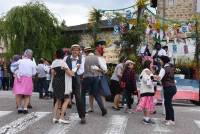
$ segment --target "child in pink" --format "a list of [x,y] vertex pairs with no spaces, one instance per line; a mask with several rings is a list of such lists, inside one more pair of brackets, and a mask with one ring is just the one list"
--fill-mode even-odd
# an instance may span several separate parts
[[151,61],[147,60],[146,60],[143,65],[143,69],[144,68],[139,78],[141,82],[141,85],[139,91],[140,89],[140,98],[139,102],[135,111],[142,111],[144,112],[144,116],[143,120],[142,120],[144,124],[154,124],[154,123],[150,118],[151,112],[154,111],[154,106],[153,101],[154,91],[153,78],[153,74],[150,69],[150,67]]

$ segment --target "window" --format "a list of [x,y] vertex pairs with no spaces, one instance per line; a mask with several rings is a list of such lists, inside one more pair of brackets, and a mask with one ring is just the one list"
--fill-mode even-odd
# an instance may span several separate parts
[[168,6],[175,6],[176,4],[176,0],[168,0]]

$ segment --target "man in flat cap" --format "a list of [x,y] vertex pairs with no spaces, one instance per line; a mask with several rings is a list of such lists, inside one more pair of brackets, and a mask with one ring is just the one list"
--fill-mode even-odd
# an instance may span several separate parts
[[81,117],[81,124],[85,124],[86,123],[85,118],[85,112],[84,108],[83,103],[81,100],[81,92],[80,94],[81,86],[81,75],[83,74],[84,70],[84,60],[80,54],[80,49],[81,49],[79,45],[77,44],[75,44],[71,46],[71,50],[72,54],[68,56],[65,57],[64,60],[67,64],[70,69],[74,72],[74,76],[72,78],[72,91],[73,89],[72,94],[76,95],[75,96],[77,109],[80,119]]

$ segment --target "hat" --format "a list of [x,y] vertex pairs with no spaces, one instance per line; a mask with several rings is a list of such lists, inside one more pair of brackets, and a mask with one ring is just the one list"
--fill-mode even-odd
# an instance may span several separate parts
[[92,48],[90,47],[85,47],[84,50],[84,51],[88,52],[86,51],[92,51]]
[[127,60],[125,63],[126,65],[130,63],[134,64],[136,63],[130,60]]
[[159,59],[163,61],[165,64],[170,62],[170,58],[167,56],[162,55],[162,56],[159,57]]
[[78,48],[80,51],[80,45],[76,44],[73,44],[71,47],[72,51],[74,48]]
[[96,50],[100,55],[103,55],[104,51],[102,46],[98,46],[97,45]]

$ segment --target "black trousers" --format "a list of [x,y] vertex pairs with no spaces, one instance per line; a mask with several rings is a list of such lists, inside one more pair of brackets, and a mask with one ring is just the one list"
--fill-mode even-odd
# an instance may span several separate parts
[[85,111],[83,102],[81,96],[81,83],[80,76],[75,76],[73,77],[72,78],[72,92],[73,90],[72,94],[75,95],[76,105],[78,113],[80,118],[85,118]]
[[38,78],[38,86],[39,96],[42,97],[43,97],[43,92],[45,92],[45,96],[48,96],[48,87],[46,81],[46,77],[42,77],[44,78]]
[[9,90],[9,77],[3,77],[2,84],[3,90]]
[[125,95],[128,109],[131,109],[132,107],[132,105],[134,101],[134,97],[131,96],[134,95],[134,91],[129,89],[125,89]]
[[171,120],[174,121],[174,110],[172,104],[172,99],[175,94],[176,94],[177,90],[175,86],[171,86],[169,87],[163,87],[164,91],[164,103],[165,107],[166,117],[165,119],[167,120]]

